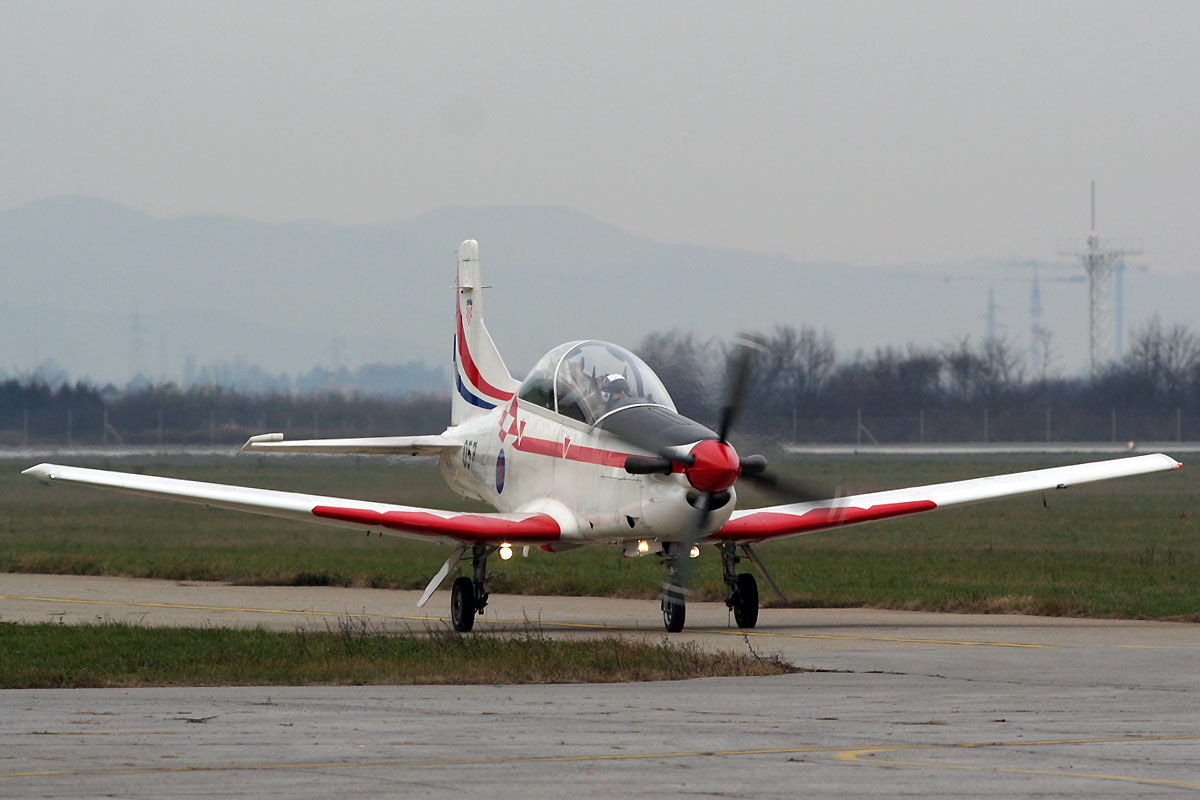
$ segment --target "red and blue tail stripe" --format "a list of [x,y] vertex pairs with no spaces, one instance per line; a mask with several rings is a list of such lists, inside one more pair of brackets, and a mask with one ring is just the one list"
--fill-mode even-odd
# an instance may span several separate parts
[[457,321],[457,332],[454,351],[455,382],[458,393],[466,402],[476,407],[489,410],[494,408],[500,403],[510,400],[514,393],[495,387],[484,378],[472,357],[465,338],[461,313]]

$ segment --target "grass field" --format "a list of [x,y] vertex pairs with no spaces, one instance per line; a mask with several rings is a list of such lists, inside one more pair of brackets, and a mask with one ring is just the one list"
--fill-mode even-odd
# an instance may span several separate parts
[[76,626],[0,624],[0,688],[56,688],[223,685],[500,684],[583,682],[596,683],[783,674],[797,671],[778,658],[728,652],[708,653],[694,646],[634,641],[615,637],[577,641],[552,640],[534,629],[515,634],[458,634],[443,629],[426,635],[402,635],[355,620],[341,619],[327,631],[287,633],[219,628],[156,628],[116,624]]
[[[794,607],[846,606],[1036,614],[1200,620],[1200,470],[1185,469],[1050,492],[1046,509],[1040,496],[1022,497],[765,544],[758,550]],[[67,486],[45,487],[18,473],[30,464],[8,462],[0,472],[0,571],[115,575],[245,583],[422,588],[448,555],[446,548],[195,506]],[[448,491],[434,466],[410,466],[373,459],[309,460],[233,457],[202,460],[93,462],[79,465],[435,507],[475,508]],[[529,558],[489,562],[498,592],[657,597],[664,576],[657,558],[624,559],[616,549],[602,548],[551,555],[535,550]],[[778,463],[784,471],[847,493],[952,480],[1088,460],[1072,456],[921,459],[854,456],[798,459]],[[709,550],[693,572],[694,589],[703,600],[723,597],[717,556]],[[762,504],[747,491],[740,506]]]

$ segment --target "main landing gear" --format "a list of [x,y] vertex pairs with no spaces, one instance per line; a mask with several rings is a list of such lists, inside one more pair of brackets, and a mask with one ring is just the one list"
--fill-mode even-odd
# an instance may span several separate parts
[[[756,627],[759,611],[759,591],[755,576],[750,573],[737,574],[736,567],[743,557],[737,555],[738,545],[726,541],[717,546],[721,554],[724,581],[726,588],[726,604],[730,609],[739,628],[749,629]],[[661,604],[666,631],[674,633],[683,630],[686,617],[686,606],[682,574],[685,554],[682,543],[662,542],[662,551],[667,570],[667,579],[663,589]],[[740,546],[761,571],[762,568],[747,544]]]
[[723,574],[726,591],[725,603],[732,612],[739,628],[754,628],[757,622],[759,609],[759,596],[757,583],[753,574],[749,573],[736,574],[736,565],[741,559],[736,553],[736,544],[729,542],[718,545],[722,558]]
[[472,630],[476,614],[483,614],[489,597],[486,587],[486,558],[498,549],[496,546],[482,545],[472,546],[473,579],[465,576],[458,577],[453,584],[451,599],[451,616],[454,629],[461,632],[467,632]]

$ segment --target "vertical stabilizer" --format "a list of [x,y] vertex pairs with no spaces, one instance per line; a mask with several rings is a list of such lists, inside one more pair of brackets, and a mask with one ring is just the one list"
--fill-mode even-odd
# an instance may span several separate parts
[[483,302],[483,287],[480,275],[478,245],[475,240],[466,240],[459,245],[456,299],[456,331],[454,341],[454,385],[452,389],[451,424],[457,425],[510,399],[519,385],[510,375],[484,323]]

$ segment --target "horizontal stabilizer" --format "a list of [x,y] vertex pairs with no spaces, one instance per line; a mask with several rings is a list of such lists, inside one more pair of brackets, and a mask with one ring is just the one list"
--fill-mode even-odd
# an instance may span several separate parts
[[438,435],[400,436],[360,438],[301,440],[285,441],[282,433],[270,433],[251,437],[242,448],[241,452],[301,453],[316,454],[361,454],[427,456],[436,456],[461,449],[462,442]]

